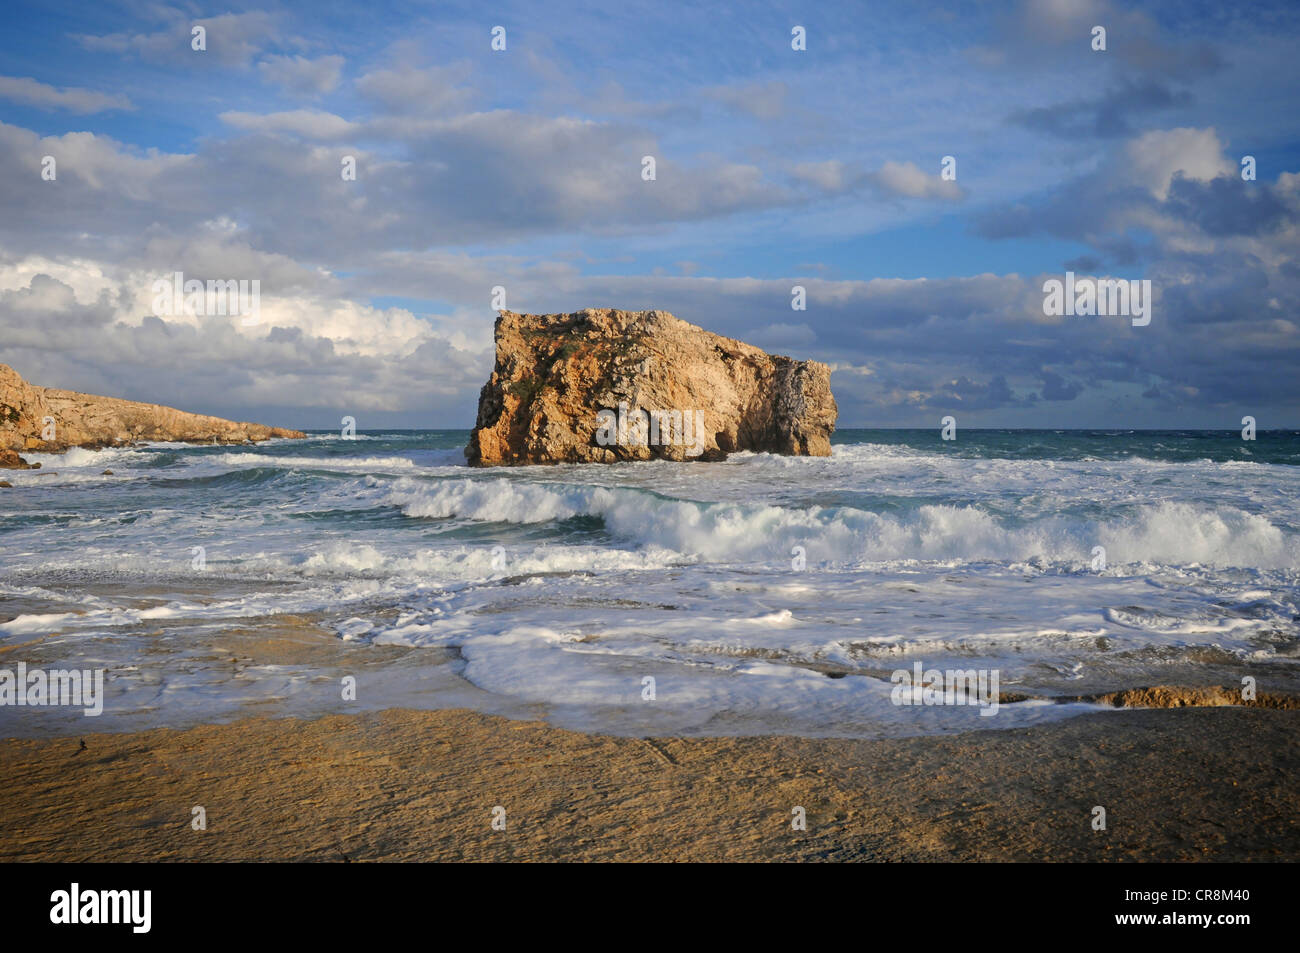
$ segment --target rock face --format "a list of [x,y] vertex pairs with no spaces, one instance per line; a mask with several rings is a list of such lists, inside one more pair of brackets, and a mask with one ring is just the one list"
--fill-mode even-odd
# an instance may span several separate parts
[[0,451],[0,469],[40,469],[41,463],[30,464],[21,457],[16,451],[8,449],[4,449]]
[[476,466],[664,459],[679,460],[719,460],[732,451],[749,450],[794,455],[828,456],[838,410],[829,386],[830,370],[825,364],[770,355],[756,347],[705,331],[666,312],[590,309],[571,314],[532,315],[501,311],[495,326],[496,364],[481,392],[476,425],[465,452],[469,463]]
[[125,445],[137,441],[168,441],[230,444],[264,440],[274,437],[303,438],[304,432],[193,414],[158,405],[90,395],[28,384],[10,367],[0,363],[0,460],[22,461],[16,453],[7,454],[2,451],[60,452],[71,447],[100,447]]

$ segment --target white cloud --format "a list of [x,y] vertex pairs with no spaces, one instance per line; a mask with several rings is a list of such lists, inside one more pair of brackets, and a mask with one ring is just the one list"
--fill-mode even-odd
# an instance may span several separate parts
[[471,100],[472,91],[466,84],[470,70],[463,64],[443,67],[416,68],[408,66],[372,71],[359,78],[356,83],[357,92],[390,113],[405,114],[440,114],[463,108]]
[[809,183],[827,192],[842,192],[851,185],[846,164],[838,160],[827,160],[820,162],[806,162],[795,165],[791,173],[798,179]]
[[744,84],[707,87],[703,92],[705,96],[725,106],[732,111],[743,113],[758,119],[769,120],[780,118],[785,111],[788,89],[785,83],[780,81],[769,81]]
[[[275,17],[265,12],[227,13],[212,17],[190,17],[177,10],[164,10],[170,23],[162,29],[151,33],[118,33],[100,36],[80,35],[75,37],[87,50],[122,55],[132,55],[155,62],[184,62],[202,66],[209,60],[228,66],[246,66],[261,49],[276,40]],[[192,48],[192,29],[201,25],[205,31],[205,50],[197,51]]]
[[350,137],[357,133],[361,126],[331,113],[315,110],[293,110],[277,113],[261,114],[233,111],[220,113],[219,118],[229,125],[248,131],[269,134],[288,134],[319,141],[337,140]]
[[910,198],[958,200],[964,197],[964,193],[955,181],[941,179],[937,168],[933,174],[926,174],[912,162],[900,163],[888,160],[878,171],[869,175],[868,179],[887,194]]
[[[182,154],[160,154],[152,151],[143,155],[124,147],[113,139],[88,132],[70,132],[60,136],[41,137],[28,130],[0,122],[0,154],[17,167],[29,167],[38,178],[43,155],[55,157],[57,164],[57,180],[63,196],[68,198],[83,185],[96,192],[111,190],[113,202],[138,201],[156,197],[153,188],[160,176],[188,165],[193,157]],[[30,189],[27,182],[11,177],[0,177],[0,202],[13,203],[11,207],[35,209],[48,220],[62,210],[85,217],[87,208],[76,209],[51,201],[48,193]],[[31,233],[29,222],[22,230]]]
[[301,56],[285,56],[274,55],[263,58],[256,67],[265,81],[278,85],[290,91],[310,95],[317,95],[327,93],[335,89],[340,81],[344,58],[337,55],[322,56],[314,60]]
[[1208,181],[1220,175],[1233,173],[1237,166],[1223,154],[1223,146],[1214,129],[1177,128],[1169,130],[1157,130],[1144,133],[1126,144],[1123,158],[1115,173],[1150,191],[1152,195],[1163,201],[1167,198],[1170,184],[1176,173],[1200,181]]
[[61,109],[80,114],[87,114],[113,110],[131,110],[135,108],[127,96],[120,94],[109,94],[77,87],[58,88],[29,78],[0,76],[0,98],[44,109]]

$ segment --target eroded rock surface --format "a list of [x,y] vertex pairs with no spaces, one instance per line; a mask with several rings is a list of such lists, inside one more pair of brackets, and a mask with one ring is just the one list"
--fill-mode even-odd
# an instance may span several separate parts
[[501,311],[495,326],[496,364],[481,392],[476,426],[465,452],[470,463],[478,466],[661,459],[682,460],[718,460],[730,452],[746,450],[795,455],[828,456],[838,410],[829,386],[830,371],[826,364],[771,355],[754,346],[709,332],[664,312],[590,309],[571,314],[535,315]]

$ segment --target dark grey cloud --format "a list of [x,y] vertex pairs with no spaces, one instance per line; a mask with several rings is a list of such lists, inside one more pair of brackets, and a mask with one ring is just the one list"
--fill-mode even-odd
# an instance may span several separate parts
[[1191,106],[1193,96],[1185,90],[1174,90],[1163,82],[1148,78],[1130,79],[1098,96],[1018,111],[1011,115],[1009,120],[1028,129],[1071,140],[1089,136],[1100,138],[1117,138],[1131,135],[1134,131],[1134,120],[1177,107]]
[[1042,387],[1040,395],[1043,400],[1054,401],[1071,401],[1083,391],[1082,385],[1064,378],[1060,375],[1050,370],[1043,370],[1042,375]]
[[1207,235],[1216,237],[1266,235],[1296,222],[1295,211],[1280,198],[1278,190],[1265,183],[1245,181],[1238,176],[1221,176],[1207,182],[1192,180],[1180,175],[1172,180],[1166,206],[1170,213],[1193,225]]

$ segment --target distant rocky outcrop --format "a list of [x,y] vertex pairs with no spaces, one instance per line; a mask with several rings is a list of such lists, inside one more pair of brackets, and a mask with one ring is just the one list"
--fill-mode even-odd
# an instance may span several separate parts
[[31,385],[23,380],[11,367],[0,363],[0,467],[18,468],[26,465],[16,451],[60,452],[72,447],[94,448],[126,445],[139,441],[167,441],[230,444],[255,442],[273,438],[304,438],[302,431],[225,420],[220,418],[188,413],[163,406]]
[[664,459],[679,460],[719,460],[730,452],[748,450],[793,455],[828,456],[838,410],[829,386],[830,371],[826,364],[770,355],[755,346],[708,332],[664,312],[590,309],[571,314],[534,315],[502,311],[495,324],[496,364],[481,392],[476,425],[465,451],[469,463],[479,466]]

